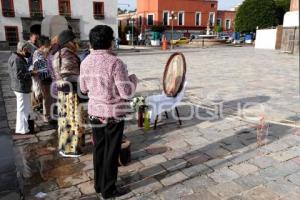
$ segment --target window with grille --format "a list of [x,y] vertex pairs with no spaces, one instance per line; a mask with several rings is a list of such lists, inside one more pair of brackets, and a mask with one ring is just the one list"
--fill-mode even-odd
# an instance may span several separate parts
[[178,25],[180,26],[184,25],[184,12],[179,12],[178,15]]
[[152,26],[154,25],[154,15],[152,14],[148,14],[147,21],[147,25]]
[[59,8],[59,14],[63,16],[70,17],[71,17],[71,9],[70,0],[58,0]]
[[29,0],[30,13],[31,17],[41,17],[43,16],[42,11],[42,0]]
[[226,20],[225,22],[225,26],[226,30],[230,30],[231,26],[231,21],[230,20]]
[[2,13],[4,17],[14,17],[15,15],[13,0],[1,0],[2,6]]
[[9,46],[16,46],[19,40],[18,31],[18,27],[14,26],[5,26],[5,30],[6,40],[9,44]]
[[210,12],[209,15],[209,22],[210,26],[214,26],[215,22],[215,13],[214,12]]
[[195,22],[196,26],[201,26],[201,12],[197,12],[195,18],[196,16],[196,24]]
[[169,24],[169,11],[164,11],[163,14],[163,25],[168,26]]
[[220,18],[218,19],[217,20],[217,26],[220,26],[221,28],[222,24],[222,19]]
[[94,2],[94,7],[93,5],[94,11],[94,18],[97,19],[104,19],[105,15],[104,14],[104,2]]

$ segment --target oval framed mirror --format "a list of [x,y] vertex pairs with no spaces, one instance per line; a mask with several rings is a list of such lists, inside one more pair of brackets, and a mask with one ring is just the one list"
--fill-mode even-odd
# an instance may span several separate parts
[[163,79],[163,85],[164,93],[169,97],[176,97],[181,91],[185,82],[186,70],[186,62],[185,57],[182,53],[178,53],[178,52],[171,55],[165,67]]

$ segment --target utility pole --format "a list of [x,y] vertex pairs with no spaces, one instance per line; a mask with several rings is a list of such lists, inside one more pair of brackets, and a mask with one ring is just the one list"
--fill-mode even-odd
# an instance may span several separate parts
[[168,19],[171,19],[171,43],[170,41],[171,45],[171,49],[173,49],[173,41],[174,27],[174,20],[178,19],[177,18],[175,15],[175,12],[173,11],[171,11],[171,17]]
[[133,48],[135,48],[134,43],[134,21],[135,21],[133,17],[133,16],[130,17],[131,31],[131,36],[132,44]]

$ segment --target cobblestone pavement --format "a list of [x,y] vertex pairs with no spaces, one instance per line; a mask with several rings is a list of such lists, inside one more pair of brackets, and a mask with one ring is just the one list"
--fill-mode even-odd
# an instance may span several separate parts
[[[6,112],[2,92],[0,89],[0,197],[3,196],[10,196],[15,195],[19,192],[16,166],[14,160],[13,142],[8,125],[6,114]],[[0,74],[0,77],[6,76],[6,74]]]
[[[181,115],[186,118],[192,110],[197,110],[197,115],[203,118],[194,117],[185,121],[180,128],[174,119],[162,119],[156,130],[145,131],[138,129],[134,120],[128,120],[124,134],[132,141],[132,162],[129,166],[119,168],[119,179],[118,184],[122,187],[129,188],[131,192],[119,199],[156,199],[172,200],[176,199],[189,200],[221,200],[225,199],[238,200],[300,200],[300,130],[295,127],[269,123],[263,129],[264,133],[263,138],[257,138],[257,134],[261,124],[240,118],[240,113],[237,107],[239,102],[243,104],[251,102],[252,104],[246,108],[247,114],[253,118],[265,117],[265,119],[280,122],[299,124],[298,73],[299,61],[298,57],[271,51],[264,51],[246,47],[240,48],[222,47],[218,48],[181,50],[186,54],[188,70],[188,87],[186,101],[194,107],[186,105],[179,108]],[[24,190],[28,199],[37,199],[33,197],[39,192],[47,193],[46,199],[96,199],[93,188],[93,171],[90,133],[86,137],[85,155],[76,159],[67,159],[59,157],[56,151],[57,141],[57,133],[54,127],[47,126],[37,120],[38,134],[24,137],[14,137],[16,151],[21,155],[17,159],[23,166],[21,172],[24,177]],[[165,64],[170,53],[154,52],[130,54],[120,54],[121,58],[127,63],[130,71],[136,73],[141,80],[138,90],[140,94],[147,95],[161,92],[160,80]],[[14,96],[9,89],[7,77],[1,77],[2,88],[9,124],[14,128],[15,106]],[[213,106],[212,101],[217,95],[224,100],[224,118],[207,120],[210,114],[206,111]],[[5,74],[7,66],[1,65],[0,72]],[[258,105],[252,105],[257,102],[264,106],[266,110],[260,110]],[[207,109],[197,107],[205,104]]]

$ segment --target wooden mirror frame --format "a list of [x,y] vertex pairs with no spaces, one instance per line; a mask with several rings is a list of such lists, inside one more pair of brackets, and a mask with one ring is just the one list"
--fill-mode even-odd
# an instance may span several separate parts
[[[168,60],[164,70],[163,81],[163,89],[165,93],[168,97],[175,97],[180,93],[183,88],[185,82],[186,72],[186,60],[184,55],[182,54],[184,53],[177,52],[175,53],[173,53]],[[183,61],[183,69],[182,80],[180,85],[178,89],[175,94],[167,94],[166,91],[166,86],[167,88],[165,81],[167,74],[167,73],[169,70],[170,65],[175,56],[181,56],[181,57]]]

